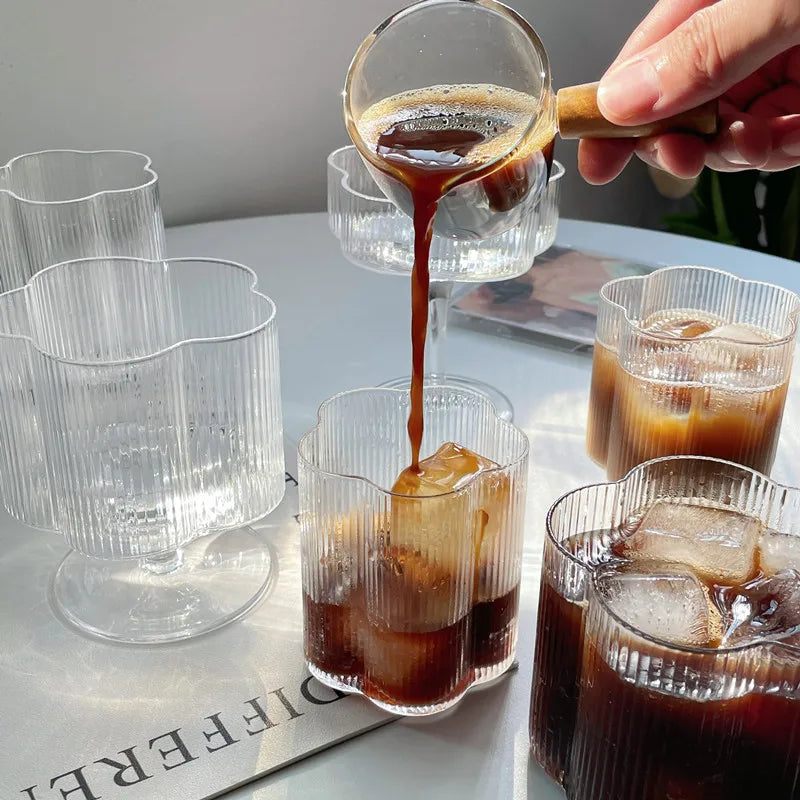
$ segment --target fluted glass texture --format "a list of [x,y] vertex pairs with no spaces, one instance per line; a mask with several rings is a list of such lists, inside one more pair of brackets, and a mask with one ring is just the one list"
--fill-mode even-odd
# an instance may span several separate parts
[[[166,257],[164,227],[159,203],[158,180],[147,156],[133,152],[52,150],[18,156],[0,168],[0,293],[22,288],[37,271],[60,262],[85,257],[118,256],[154,259]],[[3,452],[0,458],[0,479],[4,503],[11,514],[34,528],[55,528],[54,513],[42,456],[43,450],[37,419],[37,397],[23,388],[32,384],[26,361],[7,351],[1,355],[0,391],[9,413],[20,419],[20,427],[11,434],[13,440],[1,442]]]
[[[328,209],[330,226],[348,260],[375,271],[410,274],[414,259],[413,251],[414,233],[411,219],[382,193],[355,147],[347,146],[335,151],[328,156]],[[554,161],[549,183],[532,209],[514,226],[503,233],[482,239],[462,240],[433,234],[430,256],[430,276],[436,281],[477,282],[503,280],[522,274],[532,266],[535,256],[549,248],[555,241],[558,222],[558,203],[563,166]]]
[[184,259],[157,261],[118,258],[69,261],[38,272],[23,289],[0,295],[0,351],[6,364],[18,364],[15,394],[36,399],[34,403],[7,401],[0,419],[3,454],[8,470],[18,463],[18,450],[30,444],[34,428],[41,443],[46,483],[40,490],[52,499],[55,528],[64,534],[70,546],[81,554],[108,559],[141,558],[175,550],[197,536],[246,523],[267,514],[281,499],[284,487],[277,334],[274,303],[255,289],[256,277],[248,268],[231,262]]
[[[761,637],[732,646],[681,646],[640,631],[619,616],[614,591],[622,573],[611,548],[626,537],[647,508],[660,501],[736,511],[751,517],[760,525],[759,552],[770,552],[768,543],[779,537],[782,556],[800,551],[800,490],[781,486],[747,467],[704,457],[680,456],[654,460],[635,467],[622,482],[584,487],[560,497],[550,509],[547,521],[531,702],[531,743],[533,756],[553,778],[564,784],[569,800],[662,800],[666,797],[741,798],[768,797],[772,800],[792,800],[800,783],[800,648],[786,641]],[[667,620],[682,612],[679,603],[654,611]],[[656,569],[644,561],[638,568],[645,577]],[[685,568],[675,562],[666,570],[680,576]],[[762,571],[770,573],[762,554]]]
[[612,281],[602,289],[593,366],[587,439],[588,454],[605,467],[610,480],[620,479],[633,466],[653,458],[681,454],[705,455],[740,463],[769,474],[778,442],[797,333],[798,295],[776,285],[740,279],[717,269],[689,266],[660,269],[649,275]]
[[390,491],[411,458],[406,426],[409,410],[409,392],[392,389],[360,389],[333,397],[321,406],[318,425],[303,437],[299,450],[302,571],[306,660],[313,674],[329,686],[364,694],[376,704],[402,715],[431,714],[453,705],[472,684],[496,678],[510,666],[515,653],[528,445],[523,433],[498,417],[491,403],[476,393],[444,386],[426,388],[423,458],[450,441],[494,462],[491,468],[470,477],[444,493],[411,496]]

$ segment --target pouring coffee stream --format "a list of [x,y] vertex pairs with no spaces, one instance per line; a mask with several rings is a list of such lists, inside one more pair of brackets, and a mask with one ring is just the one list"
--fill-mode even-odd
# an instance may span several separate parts
[[[423,428],[424,353],[428,321],[430,277],[428,265],[434,220],[439,202],[450,191],[466,182],[480,182],[490,208],[506,212],[525,200],[531,188],[531,162],[537,152],[543,154],[548,174],[553,160],[555,137],[546,121],[536,125],[506,155],[491,159],[525,120],[518,110],[533,98],[497,87],[434,87],[378,104],[392,109],[391,113],[370,110],[362,117],[361,136],[370,143],[376,166],[397,179],[409,190],[413,206],[414,266],[412,273],[412,362],[411,405],[408,426],[412,455],[412,470],[418,467]],[[631,133],[603,119],[596,105],[596,85],[562,89],[558,96],[558,126],[569,136],[581,137],[584,131],[593,136],[620,137]],[[716,129],[716,108],[711,104],[670,121],[633,130],[634,135],[643,136],[665,130],[665,125],[708,133]],[[490,99],[483,109],[474,96],[483,90]]]

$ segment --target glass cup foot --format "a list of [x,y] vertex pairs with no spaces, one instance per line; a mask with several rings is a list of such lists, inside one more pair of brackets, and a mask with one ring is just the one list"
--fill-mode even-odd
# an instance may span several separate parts
[[215,630],[243,616],[263,598],[272,583],[273,575],[269,546],[264,535],[247,526],[197,539],[177,553],[141,561],[108,561],[89,558],[72,551],[60,564],[52,583],[52,600],[59,613],[71,624],[89,635],[124,643],[151,644],[182,640]]
[[[508,397],[498,389],[485,382],[467,377],[447,374],[444,378],[434,375],[426,375],[426,383],[435,384],[441,384],[471,390],[489,399],[494,406],[499,417],[509,422],[513,421],[513,407]],[[404,376],[378,384],[378,388],[410,389],[411,380],[410,376]]]

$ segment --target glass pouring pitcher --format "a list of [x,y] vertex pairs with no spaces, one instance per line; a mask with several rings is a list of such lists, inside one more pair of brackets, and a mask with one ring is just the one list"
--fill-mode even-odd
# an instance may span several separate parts
[[[557,131],[563,138],[598,137],[640,137],[674,129],[712,135],[718,126],[716,101],[647,126],[627,127],[613,125],[602,117],[596,104],[596,84],[567,87],[554,94],[545,45],[528,22],[513,10],[493,0],[423,0],[392,15],[367,36],[357,51],[347,74],[344,95],[344,115],[350,137],[382,190],[393,203],[410,216],[412,209],[411,196],[396,167],[400,163],[382,153],[380,121],[442,130],[462,127],[475,140],[482,131],[488,141],[476,144],[469,169],[462,171],[439,203],[433,230],[439,235],[459,239],[483,239],[512,229],[537,201],[546,184]],[[408,158],[430,169],[430,151],[408,149]]]

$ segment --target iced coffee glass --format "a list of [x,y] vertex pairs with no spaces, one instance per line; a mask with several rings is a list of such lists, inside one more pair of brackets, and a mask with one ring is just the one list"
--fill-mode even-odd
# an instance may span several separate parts
[[604,287],[594,361],[587,446],[592,457],[605,466],[610,480],[617,480],[636,465],[653,458],[681,454],[705,455],[740,463],[764,473],[770,472],[776,451],[797,334],[796,322],[800,298],[794,293],[775,285],[742,280],[725,272],[703,267],[677,267],[658,270],[644,277],[622,279]]
[[622,482],[584,487],[559,498],[548,513],[541,586],[531,710],[532,755],[552,777],[564,784],[569,800],[620,800],[796,798],[800,772],[800,490],[781,486],[749,468],[710,458],[683,456],[653,460],[634,468]]
[[488,399],[468,390],[437,386],[427,388],[424,399],[425,429],[419,475],[408,475],[411,458],[407,428],[409,392],[385,388],[355,390],[334,396],[322,405],[317,426],[304,436],[299,447],[301,545],[306,663],[314,676],[332,688],[362,693],[379,706],[402,715],[431,714],[453,705],[471,685],[497,678],[511,665],[515,654],[528,446],[525,434],[499,417]]
[[638,275],[609,281],[600,288],[591,379],[586,443],[588,455],[601,467],[605,467],[608,455],[608,444],[618,368],[618,355],[620,332],[627,317],[634,321],[639,319],[642,291],[645,284]]

